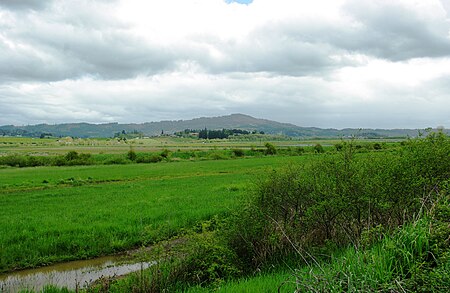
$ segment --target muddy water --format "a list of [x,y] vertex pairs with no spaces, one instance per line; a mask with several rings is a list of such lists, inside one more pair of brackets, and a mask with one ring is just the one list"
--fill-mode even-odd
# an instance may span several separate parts
[[103,257],[90,260],[75,261],[34,269],[19,271],[0,276],[0,292],[14,293],[24,289],[38,291],[47,285],[54,285],[58,287],[66,287],[70,289],[82,288],[103,277],[105,278],[119,276],[148,268],[156,262],[124,263],[122,258],[115,256],[108,257]]

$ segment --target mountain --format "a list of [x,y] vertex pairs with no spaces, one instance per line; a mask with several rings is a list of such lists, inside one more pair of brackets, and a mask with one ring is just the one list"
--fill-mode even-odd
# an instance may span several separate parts
[[313,138],[314,137],[340,137],[353,135],[372,138],[379,137],[394,137],[417,136],[419,130],[411,129],[396,129],[392,130],[380,129],[345,129],[341,130],[333,129],[324,129],[312,127],[301,127],[287,123],[282,123],[265,119],[260,119],[242,114],[234,114],[230,115],[217,117],[203,117],[190,120],[150,122],[138,124],[124,124],[114,123],[100,124],[78,123],[56,124],[52,125],[44,124],[21,126],[16,126],[10,125],[0,126],[0,135],[16,135],[36,137],[44,136],[50,134],[54,136],[91,137],[113,137],[116,133],[124,131],[127,133],[136,132],[142,133],[146,136],[154,136],[162,133],[169,134],[188,129],[198,130],[206,128],[211,130],[218,129],[239,129],[251,131],[263,131],[267,134],[277,134],[295,137]]

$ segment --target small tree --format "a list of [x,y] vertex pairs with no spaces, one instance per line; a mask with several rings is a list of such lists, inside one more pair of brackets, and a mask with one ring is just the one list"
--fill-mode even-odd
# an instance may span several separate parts
[[127,154],[127,158],[132,161],[135,161],[137,156],[134,150],[132,149],[130,149]]
[[324,153],[325,151],[322,145],[320,144],[316,144],[314,147],[314,152],[319,153]]
[[72,161],[78,159],[79,157],[78,153],[75,151],[70,151],[65,155],[65,159],[68,161]]
[[160,156],[166,159],[168,158],[171,152],[169,151],[171,150],[165,149],[161,152]]
[[268,155],[274,155],[278,152],[277,151],[274,145],[270,143],[266,142],[268,143],[265,143],[266,151],[265,149],[265,154]]
[[373,149],[376,150],[381,150],[382,149],[382,145],[379,143],[374,143],[373,145]]
[[234,155],[234,156],[239,157],[243,157],[245,155],[244,150],[240,149],[233,149],[232,152]]

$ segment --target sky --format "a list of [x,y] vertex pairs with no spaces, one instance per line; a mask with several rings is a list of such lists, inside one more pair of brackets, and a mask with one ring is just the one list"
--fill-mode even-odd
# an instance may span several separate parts
[[204,0],[0,0],[0,125],[50,124],[76,122],[101,123],[136,123],[218,116],[239,113],[298,125],[328,128],[403,128],[450,127],[450,0]]

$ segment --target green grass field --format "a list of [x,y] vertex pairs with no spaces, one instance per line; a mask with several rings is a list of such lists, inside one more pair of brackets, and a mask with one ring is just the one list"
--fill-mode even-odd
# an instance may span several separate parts
[[[58,166],[45,163],[40,166],[0,163],[0,273],[72,260],[85,259],[125,252],[131,249],[156,244],[157,248],[176,235],[188,242],[195,238],[198,228],[211,223],[206,221],[216,216],[219,224],[229,215],[239,210],[240,202],[256,190],[253,184],[277,170],[288,165],[310,164],[324,153],[333,158],[339,156],[341,140],[311,140],[307,141],[275,140],[270,142],[276,149],[276,155],[268,155],[264,141],[214,140],[205,141],[190,139],[165,137],[127,141],[78,139],[72,140],[15,138],[0,138],[0,158],[12,158],[32,162],[40,157],[50,162],[60,159],[68,165]],[[291,266],[282,266],[276,270],[263,270],[255,275],[247,275],[205,288],[191,287],[189,292],[201,292],[213,288],[223,292],[274,292],[281,285],[280,292],[293,292],[296,286]],[[353,141],[357,155],[365,157],[367,153],[376,156],[396,151],[401,145],[395,141],[365,141]],[[67,157],[70,151],[77,151],[80,156],[88,154],[86,162],[72,167]],[[131,276],[117,281],[119,293],[124,288],[136,288],[135,280]],[[151,159],[154,155],[160,158],[155,161],[138,161],[143,158]],[[128,159],[130,149],[134,151],[136,159]],[[325,147],[318,152],[315,144],[320,144]],[[188,253],[196,253],[187,246]],[[180,290],[188,289],[181,284]]]
[[268,157],[213,161],[177,162],[152,164],[104,165],[66,167],[6,168],[0,171],[0,272],[36,266],[73,259],[79,259],[115,253],[143,245],[148,245],[162,239],[166,239],[193,225],[197,222],[218,214],[223,214],[235,208],[251,182],[268,170],[293,162],[302,162],[314,156],[313,155],[293,157]]
[[[284,148],[300,146],[313,146],[318,143],[328,147],[341,142],[341,139],[306,139],[308,140],[282,138],[276,139],[270,136],[262,138],[250,140],[234,139],[225,139],[203,140],[188,138],[160,137],[154,138],[134,139],[130,139],[126,142],[115,139],[96,139],[48,138],[42,139],[36,138],[14,137],[0,137],[0,155],[11,154],[23,154],[46,155],[63,154],[73,150],[80,152],[94,154],[113,154],[126,153],[131,147],[137,152],[150,152],[159,151],[163,149],[168,149],[172,151],[197,149],[201,150],[218,149],[227,149],[238,148],[249,149],[253,147],[258,148],[264,148],[264,143],[269,142],[280,148]],[[362,145],[376,142],[392,144],[399,140],[394,139],[372,139],[359,141]]]

